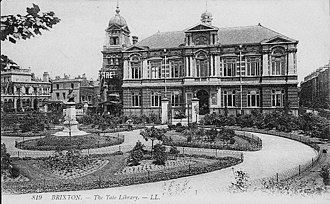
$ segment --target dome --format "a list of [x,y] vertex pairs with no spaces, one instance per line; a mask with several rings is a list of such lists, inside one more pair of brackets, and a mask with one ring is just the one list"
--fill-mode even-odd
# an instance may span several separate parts
[[213,18],[212,19],[212,14],[210,12],[206,11],[203,13],[202,12],[201,19],[202,23],[204,23],[210,25],[211,25],[211,22]]
[[115,16],[110,19],[109,24],[109,28],[112,25],[118,25],[122,27],[125,26],[127,26],[127,23],[125,19],[119,14],[120,10],[119,11],[119,6],[117,6],[116,12]]
[[212,13],[211,12],[205,11],[206,12],[202,13],[201,17],[202,19],[205,18],[212,18]]

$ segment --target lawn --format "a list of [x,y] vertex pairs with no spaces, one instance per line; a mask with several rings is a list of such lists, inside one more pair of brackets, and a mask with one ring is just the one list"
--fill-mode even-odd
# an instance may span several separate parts
[[72,146],[73,149],[86,149],[97,148],[101,147],[117,145],[123,143],[124,140],[122,136],[103,136],[96,134],[87,134],[89,135],[77,136],[72,136],[71,138],[68,136],[47,136],[43,138],[28,140],[18,143],[17,147],[21,149],[36,150],[57,150],[55,149],[67,150],[71,148],[70,144],[71,139]]

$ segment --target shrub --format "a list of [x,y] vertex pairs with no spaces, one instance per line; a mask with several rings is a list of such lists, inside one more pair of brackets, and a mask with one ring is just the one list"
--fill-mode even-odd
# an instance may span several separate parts
[[14,166],[13,165],[10,169],[10,174],[13,178],[17,178],[20,174],[20,171],[18,167]]
[[155,159],[154,163],[158,165],[164,165],[166,160],[167,160],[167,155],[165,151],[166,147],[159,144],[156,144],[154,147],[154,159]]
[[177,157],[178,156],[180,152],[177,148],[178,147],[172,146],[171,147],[169,153],[171,155],[175,157]]
[[177,126],[175,130],[177,132],[182,132],[187,129],[183,126]]
[[130,158],[130,160],[131,164],[135,166],[135,165],[139,165],[141,163],[139,163],[143,158],[143,151],[139,149],[131,151]]
[[330,177],[329,179],[330,175],[330,170],[329,172],[330,166],[323,166],[321,170],[320,175],[322,177],[324,185],[329,185],[330,183]]

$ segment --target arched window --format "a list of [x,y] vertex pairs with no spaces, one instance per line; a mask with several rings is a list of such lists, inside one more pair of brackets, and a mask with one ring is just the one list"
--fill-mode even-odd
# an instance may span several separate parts
[[204,77],[209,76],[208,71],[208,61],[207,56],[204,52],[200,52],[196,54],[196,73],[197,71],[196,76],[199,77]]
[[131,55],[130,61],[131,77],[133,79],[140,79],[142,76],[142,63],[140,57],[137,55],[133,55],[132,57]]
[[286,58],[284,49],[280,47],[279,47],[272,49],[271,58],[271,75],[286,75]]

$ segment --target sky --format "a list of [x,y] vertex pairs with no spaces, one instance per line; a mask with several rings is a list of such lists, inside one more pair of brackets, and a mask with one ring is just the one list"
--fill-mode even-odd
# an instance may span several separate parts
[[[208,0],[206,5],[206,0],[119,0],[120,13],[126,20],[131,31],[131,36],[139,36],[139,41],[157,32],[174,31],[184,30],[200,22],[200,16],[206,9],[213,14],[212,26],[221,27],[251,26],[259,24],[299,41],[298,45],[297,60],[299,81],[316,69],[328,63],[330,59],[330,21],[329,0]],[[26,14],[26,7],[31,7],[33,3],[38,4],[42,12],[53,11],[62,20],[49,31],[43,31],[41,36],[25,40],[19,40],[15,45],[7,41],[1,41],[1,52],[7,55],[23,68],[30,68],[38,77],[42,77],[43,72],[48,72],[52,78],[59,76],[63,77],[64,73],[73,77],[84,74],[89,78],[97,79],[99,70],[102,66],[102,51],[105,40],[105,30],[111,17],[115,15],[117,0],[1,0],[1,15],[16,14]]]

